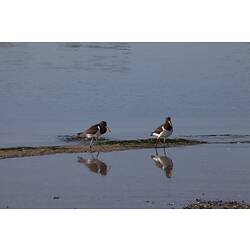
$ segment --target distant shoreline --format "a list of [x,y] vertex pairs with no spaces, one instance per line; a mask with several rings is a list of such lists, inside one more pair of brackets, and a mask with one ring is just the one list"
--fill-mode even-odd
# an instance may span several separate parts
[[[72,145],[52,146],[25,147],[25,146],[5,148],[0,148],[0,159],[23,157],[37,156],[54,154],[63,153],[78,153],[91,152],[89,145],[83,144],[70,144]],[[126,150],[139,149],[150,148],[154,148],[156,140],[150,138],[148,139],[125,140],[109,141],[101,141],[96,144],[92,147],[92,152],[106,152]],[[204,141],[181,139],[183,138],[177,138],[173,139],[166,139],[166,147],[170,147],[190,145],[194,145],[208,143]],[[159,144],[158,147],[163,149],[164,145],[163,144]]]

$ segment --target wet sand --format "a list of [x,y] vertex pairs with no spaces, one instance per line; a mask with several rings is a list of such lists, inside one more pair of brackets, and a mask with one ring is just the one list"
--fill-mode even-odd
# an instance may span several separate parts
[[[109,141],[107,140],[99,142],[92,147],[92,151],[89,146],[90,145],[86,145],[86,141],[84,144],[76,144],[78,145],[73,144],[60,146],[51,146],[29,147],[22,147],[4,148],[0,148],[0,159],[32,156],[45,155],[63,153],[72,153],[95,152],[107,152],[125,150],[133,149],[154,148],[156,140],[150,138],[148,139],[127,140],[113,141]],[[165,146],[169,147],[200,144],[207,143],[202,141],[187,139],[177,138],[175,139],[167,139]],[[159,148],[164,147],[163,143],[158,145]]]

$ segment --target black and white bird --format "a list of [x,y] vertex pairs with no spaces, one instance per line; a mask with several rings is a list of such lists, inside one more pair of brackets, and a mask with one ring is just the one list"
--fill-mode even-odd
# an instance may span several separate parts
[[155,146],[156,148],[158,143],[160,139],[160,138],[164,138],[164,147],[165,145],[165,139],[170,136],[173,132],[173,126],[171,121],[171,117],[167,117],[164,124],[162,124],[151,133],[151,136],[155,136],[157,138]]
[[84,138],[91,139],[90,145],[90,149],[92,149],[93,141],[95,139],[97,140],[100,136],[104,134],[108,131],[111,132],[111,129],[107,126],[107,122],[105,121],[101,121],[100,123],[93,125],[84,131],[82,132],[77,134],[78,137]]

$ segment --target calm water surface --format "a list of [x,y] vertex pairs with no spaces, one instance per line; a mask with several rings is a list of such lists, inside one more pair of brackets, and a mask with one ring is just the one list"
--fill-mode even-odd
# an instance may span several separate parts
[[114,132],[106,136],[111,139],[141,137],[148,137],[149,133],[168,115],[172,116],[175,127],[174,135],[196,135],[223,134],[250,135],[250,76],[250,44],[246,43],[0,43],[0,147],[27,145],[46,145],[64,143],[56,136],[73,134],[100,120],[107,120]]
[[163,149],[158,149],[158,155],[165,165],[162,169],[161,164],[156,164],[153,160],[157,154],[154,149],[124,151],[107,153],[100,153],[97,160],[93,154],[65,154],[0,160],[0,208],[123,208],[181,208],[195,199],[244,200],[250,203],[250,194],[249,189],[250,177],[249,156],[250,144],[240,144],[222,145],[207,145],[189,146],[167,149],[165,155]]
[[[174,136],[201,139],[225,144],[200,145],[167,149],[166,155],[162,149],[157,152],[151,149],[104,153],[98,156],[89,154],[65,154],[0,160],[0,208],[21,208],[178,208],[198,198],[204,199],[243,200],[250,202],[249,186],[250,180],[249,156],[250,142],[250,43],[0,43],[0,147],[50,145],[66,143],[58,136],[75,134],[97,121],[107,120],[113,132],[105,137],[112,139],[148,137],[151,131],[167,116],[172,116],[174,127]],[[226,144],[231,141],[244,142],[244,144]]]

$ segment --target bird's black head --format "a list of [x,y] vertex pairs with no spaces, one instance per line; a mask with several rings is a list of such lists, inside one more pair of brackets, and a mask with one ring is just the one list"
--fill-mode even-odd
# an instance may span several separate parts
[[[105,121],[101,121],[99,124],[101,128],[105,128],[106,129],[110,132],[111,132],[111,129],[107,126],[107,122]],[[106,133],[106,130],[105,131]]]
[[107,122],[106,121],[102,121],[99,123],[101,127],[107,127]]
[[165,120],[166,124],[168,122],[171,122],[171,117],[167,117]]
[[169,124],[172,128],[173,127],[171,119],[171,117],[167,117],[165,120],[165,124]]

